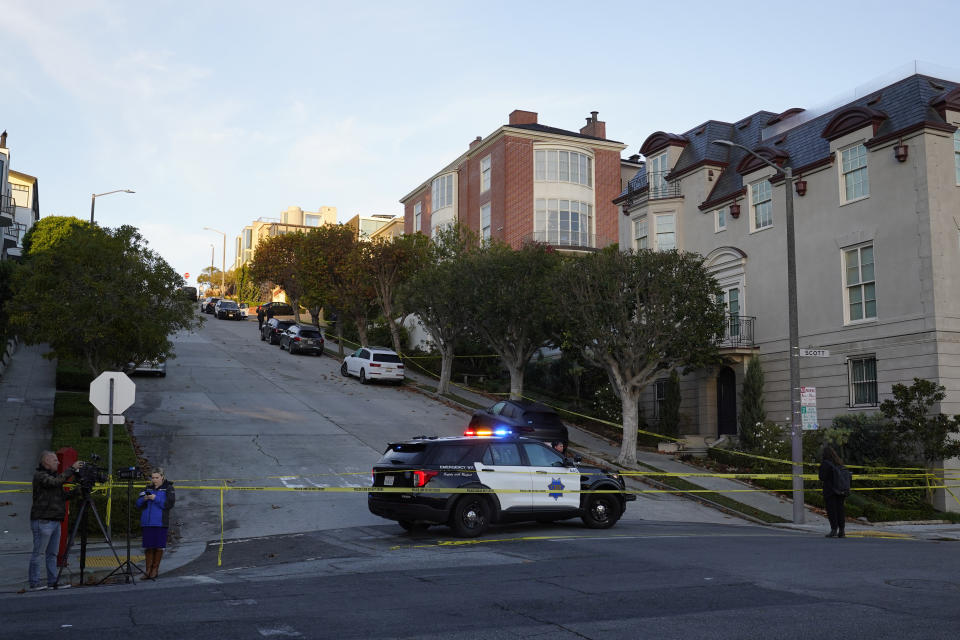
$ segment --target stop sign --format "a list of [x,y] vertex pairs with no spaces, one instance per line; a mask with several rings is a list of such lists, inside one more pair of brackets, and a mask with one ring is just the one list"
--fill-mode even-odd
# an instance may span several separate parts
[[187,279],[187,281],[190,277],[190,273],[188,272],[187,271],[184,275],[185,279]]
[[104,372],[90,383],[89,400],[101,414],[107,414],[110,410],[110,381],[113,380],[113,414],[120,414],[132,405],[135,399],[135,384],[127,375],[121,372]]

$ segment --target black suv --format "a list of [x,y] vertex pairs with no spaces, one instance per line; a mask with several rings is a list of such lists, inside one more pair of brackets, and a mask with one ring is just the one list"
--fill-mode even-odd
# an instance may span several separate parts
[[282,351],[285,347],[291,355],[299,353],[311,353],[319,356],[323,354],[324,350],[324,339],[322,333],[316,328],[312,326],[308,326],[293,324],[280,334],[279,345]]
[[276,344],[280,344],[280,337],[294,322],[275,318],[271,318],[262,326],[260,340],[263,341],[268,341],[270,345]]
[[603,529],[612,527],[624,513],[627,502],[637,499],[635,495],[626,493],[623,479],[615,472],[580,465],[580,457],[566,458],[542,442],[512,435],[504,437],[422,437],[390,444],[381,459],[373,468],[373,487],[368,496],[368,507],[373,514],[396,521],[406,530],[436,524],[447,524],[458,536],[471,537],[483,534],[491,523],[530,521],[548,522],[580,517],[588,528]]
[[568,442],[568,431],[556,411],[546,405],[521,399],[500,401],[486,409],[475,411],[464,434],[468,436],[479,435],[493,435],[489,432],[499,427],[508,427],[514,434],[546,442],[562,442],[565,449]]

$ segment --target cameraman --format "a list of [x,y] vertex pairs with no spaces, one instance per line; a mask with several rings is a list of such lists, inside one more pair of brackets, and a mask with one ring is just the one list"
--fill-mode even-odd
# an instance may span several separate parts
[[[31,528],[33,535],[33,547],[29,569],[29,587],[31,591],[56,588],[58,575],[57,560],[61,531],[61,523],[65,516],[67,494],[62,487],[84,463],[78,461],[61,474],[56,474],[59,462],[57,455],[51,451],[43,451],[32,484]],[[41,583],[41,567],[45,559],[46,569],[46,585]]]

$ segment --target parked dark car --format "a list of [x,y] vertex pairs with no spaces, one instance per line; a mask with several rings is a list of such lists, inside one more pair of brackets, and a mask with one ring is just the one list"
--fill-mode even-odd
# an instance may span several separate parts
[[193,302],[198,302],[198,291],[196,287],[186,286],[181,287],[181,291],[186,298]]
[[257,307],[257,310],[262,310],[265,316],[271,315],[275,317],[295,316],[291,304],[280,302],[268,302],[262,304]]
[[292,324],[281,334],[279,344],[281,350],[286,348],[291,355],[302,353],[309,353],[317,355],[322,355],[324,351],[324,338],[321,332],[315,327],[308,325],[304,325]]
[[214,313],[215,305],[221,299],[218,297],[209,297],[200,302],[200,311],[205,313],[212,314]]
[[370,513],[398,522],[406,530],[446,523],[457,536],[470,537],[482,535],[491,523],[523,521],[549,522],[579,517],[589,529],[605,529],[614,526],[626,510],[626,504],[637,497],[626,491],[623,478],[614,471],[582,465],[579,457],[567,458],[542,442],[514,436],[501,437],[451,438],[420,437],[390,444],[382,457],[373,467],[373,490],[367,494]]
[[464,436],[490,435],[489,431],[503,426],[509,427],[514,434],[546,442],[563,441],[565,449],[569,441],[567,428],[555,411],[546,405],[526,400],[503,400],[488,408],[474,412]]
[[245,320],[245,314],[236,301],[230,300],[219,300],[215,306],[215,316],[219,319],[226,319]]
[[294,324],[292,321],[282,320],[275,318],[270,318],[263,326],[261,330],[261,341],[267,341],[271,344],[279,344],[281,334]]

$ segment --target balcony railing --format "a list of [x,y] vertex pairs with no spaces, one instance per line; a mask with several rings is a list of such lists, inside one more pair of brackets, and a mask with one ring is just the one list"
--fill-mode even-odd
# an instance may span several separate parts
[[649,199],[660,199],[680,197],[680,186],[678,181],[669,182],[666,177],[669,172],[650,172],[648,175],[649,195]]
[[754,346],[754,326],[756,318],[734,314],[727,314],[725,322],[724,338],[719,342],[719,347],[731,348],[750,347]]
[[0,195],[0,213],[8,214],[12,216],[15,215],[15,207],[16,205],[12,195]]
[[524,237],[524,242],[535,242],[549,245],[556,248],[568,248],[574,250],[592,250],[606,246],[617,241],[605,237],[578,231],[547,230],[549,231],[536,231]]

